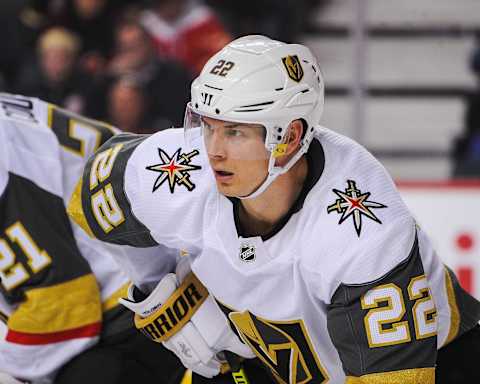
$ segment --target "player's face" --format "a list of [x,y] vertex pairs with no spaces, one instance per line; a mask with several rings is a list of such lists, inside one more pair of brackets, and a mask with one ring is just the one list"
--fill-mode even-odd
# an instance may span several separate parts
[[248,195],[258,188],[267,176],[268,164],[270,153],[266,150],[264,142],[265,138],[265,129],[262,125],[231,122],[202,117],[202,129],[210,164],[214,173],[219,192],[227,196],[239,197]]

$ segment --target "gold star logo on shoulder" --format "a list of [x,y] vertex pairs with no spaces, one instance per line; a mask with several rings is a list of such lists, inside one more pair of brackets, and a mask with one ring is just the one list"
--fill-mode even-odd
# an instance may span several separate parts
[[199,154],[199,150],[194,150],[189,153],[181,153],[181,147],[170,157],[165,151],[158,147],[158,153],[162,163],[157,164],[145,167],[146,169],[152,171],[160,173],[154,184],[152,192],[154,192],[164,183],[168,181],[169,188],[171,193],[174,193],[174,189],[176,185],[183,185],[188,191],[192,191],[195,187],[195,185],[190,179],[190,172],[192,171],[201,169],[201,166],[191,164],[191,159]]
[[344,192],[333,188],[333,191],[339,198],[326,209],[328,213],[336,212],[342,215],[339,220],[338,224],[342,224],[348,217],[352,216],[356,232],[359,238],[362,228],[362,215],[380,224],[383,224],[372,211],[372,209],[381,208],[386,208],[386,205],[376,202],[367,200],[371,194],[370,192],[361,193],[361,192],[356,186],[356,182],[352,180],[347,180],[348,187]]

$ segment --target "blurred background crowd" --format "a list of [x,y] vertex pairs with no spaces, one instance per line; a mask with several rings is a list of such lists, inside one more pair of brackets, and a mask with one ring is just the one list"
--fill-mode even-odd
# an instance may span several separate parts
[[0,90],[38,97],[93,118],[104,120],[126,131],[148,133],[182,124],[184,107],[189,97],[189,86],[208,58],[234,38],[247,34],[258,33],[289,42],[300,41],[313,49],[324,71],[327,95],[323,124],[356,139],[372,151],[386,166],[396,179],[444,179],[453,176],[464,178],[480,177],[480,8],[478,0],[410,0],[402,2],[390,0],[31,0],[1,0],[0,8]]
[[309,9],[317,2],[305,0],[286,1],[262,0],[251,1],[213,0],[202,2],[195,0],[1,0],[0,5],[0,84],[0,90],[38,97],[90,117],[104,120],[126,131],[148,133],[174,126],[181,126],[185,105],[189,98],[190,83],[210,57],[235,37],[255,31],[278,39],[291,41],[297,38]]

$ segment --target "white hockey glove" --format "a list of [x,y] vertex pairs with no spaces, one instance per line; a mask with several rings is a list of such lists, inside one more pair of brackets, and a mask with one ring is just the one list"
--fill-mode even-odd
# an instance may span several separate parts
[[190,270],[188,260],[182,259],[177,268],[176,274],[171,273],[166,275],[148,297],[137,303],[134,298],[135,290],[134,285],[129,287],[127,299],[119,299],[120,303],[135,312],[135,325],[142,333],[156,342],[160,342],[179,357],[185,367],[200,375],[210,378],[220,373],[223,362],[216,356],[219,352],[227,350],[245,358],[251,358],[255,356],[251,349],[240,341],[230,327],[227,319],[207,290]]

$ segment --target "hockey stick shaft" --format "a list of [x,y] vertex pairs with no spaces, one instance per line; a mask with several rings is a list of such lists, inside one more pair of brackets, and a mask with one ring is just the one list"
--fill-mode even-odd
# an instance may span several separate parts
[[242,365],[242,361],[241,361],[240,357],[229,351],[224,351],[225,357],[230,367],[232,376],[234,380],[235,384],[251,384],[248,378]]

